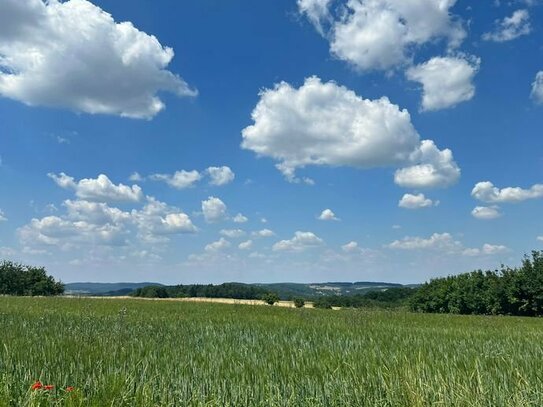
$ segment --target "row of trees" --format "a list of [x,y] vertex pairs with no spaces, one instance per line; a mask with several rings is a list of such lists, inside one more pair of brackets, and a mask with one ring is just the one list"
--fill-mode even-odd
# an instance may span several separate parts
[[160,286],[149,286],[136,289],[131,295],[137,297],[160,298],[200,297],[215,298],[255,299],[262,299],[263,296],[270,293],[269,290],[256,286],[239,283],[225,283],[218,285],[200,285],[196,284],[192,285]]
[[535,316],[543,315],[543,251],[533,251],[531,257],[525,256],[520,267],[516,268],[502,266],[500,270],[490,271],[476,271],[448,277],[434,279],[420,287],[410,300],[410,306],[412,310],[421,312],[471,314]]
[[316,298],[313,303],[316,308],[330,308],[334,307],[351,308],[360,308],[364,307],[373,308],[396,308],[408,305],[409,298],[411,298],[417,290],[416,288],[402,287],[392,287],[382,291],[370,291],[364,294],[350,295],[341,296],[333,295]]
[[55,281],[53,277],[47,275],[45,268],[29,266],[16,263],[9,261],[4,261],[0,263],[0,295],[37,296],[46,296],[59,295],[64,292],[64,285],[60,282]]

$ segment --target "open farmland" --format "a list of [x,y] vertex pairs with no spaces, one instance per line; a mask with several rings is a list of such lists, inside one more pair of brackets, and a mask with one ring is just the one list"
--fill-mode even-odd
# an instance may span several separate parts
[[[543,321],[536,318],[455,316],[360,310],[336,311],[173,301],[145,301],[133,299],[24,298],[0,297],[0,406],[66,405],[103,406],[423,406],[431,405],[466,406],[542,406],[543,401]],[[51,390],[30,390],[36,380],[56,386]],[[64,390],[73,385],[73,392]]]

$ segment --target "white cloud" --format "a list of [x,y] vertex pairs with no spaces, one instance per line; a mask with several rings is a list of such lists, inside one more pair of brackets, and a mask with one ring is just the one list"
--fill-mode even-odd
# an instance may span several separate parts
[[489,203],[515,203],[530,199],[543,198],[543,184],[536,184],[528,189],[523,189],[519,187],[508,187],[501,189],[494,186],[492,182],[484,181],[485,182],[480,182],[475,185],[471,193],[474,198],[481,201]]
[[187,215],[178,209],[170,206],[149,196],[146,205],[140,210],[135,209],[130,212],[126,212],[106,204],[82,200],[67,200],[62,204],[66,209],[66,214],[59,216],[49,216],[39,219],[32,219],[30,223],[17,230],[22,243],[30,249],[36,246],[56,246],[62,249],[68,249],[87,245],[116,246],[132,244],[136,243],[135,236],[144,244],[164,242],[168,241],[166,235],[193,233],[197,230]]
[[335,213],[332,210],[328,209],[324,209],[318,217],[319,220],[328,221],[339,221],[340,219],[336,217]]
[[331,20],[332,16],[330,14],[328,9],[330,4],[333,0],[297,0],[297,3],[300,13],[305,15],[314,26],[321,35],[325,35],[323,27],[321,23],[323,19]]
[[148,201],[141,211],[132,210],[131,215],[140,230],[140,234],[146,241],[155,241],[163,235],[193,233],[198,230],[193,224],[189,216],[177,208],[171,207],[165,203],[159,201],[152,197],[147,197]]
[[303,251],[309,248],[317,247],[323,245],[323,240],[311,232],[296,231],[294,237],[289,240],[282,240],[274,244],[272,248],[275,251],[289,251],[296,252]]
[[484,220],[488,220],[495,219],[501,216],[502,216],[498,206],[491,206],[487,207],[483,206],[477,206],[471,211],[472,216],[478,219]]
[[261,229],[263,230],[256,231],[252,233],[253,236],[258,237],[262,237],[264,238],[271,237],[275,236],[275,234],[272,230],[268,229]]
[[195,96],[197,92],[190,89],[184,80],[166,69],[174,55],[173,50],[160,44],[157,38],[136,29],[131,22],[116,23],[112,16],[86,0],[73,0],[62,2],[55,0],[44,2],[40,0],[1,0],[0,7],[0,57],[0,95],[31,105],[58,107],[94,114],[111,114],[135,118],[151,118],[165,107],[156,93],[160,91],[168,91],[180,96]]
[[222,229],[220,232],[220,234],[230,238],[238,238],[243,236],[247,233],[246,232],[240,229]]
[[140,182],[144,180],[144,178],[137,172],[133,172],[129,177],[128,179],[133,182]]
[[434,203],[431,199],[426,198],[424,194],[420,193],[416,195],[410,194],[404,194],[400,201],[399,200],[398,206],[403,208],[410,209],[417,209],[431,207],[438,204],[438,202]]
[[500,245],[484,244],[481,249],[477,248],[465,248],[463,244],[459,241],[454,239],[450,233],[434,233],[429,238],[413,237],[406,237],[400,240],[396,240],[386,246],[391,249],[408,250],[431,250],[441,252],[450,255],[462,255],[467,256],[490,255],[500,254],[509,250],[506,246]]
[[86,200],[107,202],[116,201],[136,202],[141,200],[143,196],[141,188],[137,185],[127,186],[122,184],[114,185],[106,175],[101,174],[95,179],[82,179],[76,183],[74,178],[62,173],[58,175],[49,172],[48,176],[55,181],[58,186],[65,189],[73,189],[78,198]]
[[248,221],[248,218],[242,214],[240,213],[237,214],[237,215],[233,217],[233,221],[236,223],[244,223]]
[[122,245],[126,244],[125,235],[125,229],[123,225],[106,223],[101,225],[95,224],[85,221],[73,221],[54,216],[48,216],[41,219],[34,218],[29,223],[18,230],[21,241],[25,246],[42,245],[49,245],[67,248],[74,244],[83,245]]
[[423,140],[418,150],[413,153],[412,160],[422,162],[418,164],[397,170],[394,176],[394,180],[397,185],[408,188],[430,188],[447,187],[457,182],[460,177],[461,171],[454,159],[450,149],[439,150],[431,140]]
[[217,252],[225,249],[231,246],[231,243],[222,237],[219,240],[206,245],[204,250],[207,252]]
[[543,236],[538,236],[537,239],[538,241],[542,241],[543,243]]
[[341,246],[342,250],[345,252],[350,253],[358,251],[360,249],[357,242],[353,241]]
[[503,42],[513,40],[521,36],[529,34],[532,30],[530,22],[530,16],[528,10],[524,9],[520,9],[515,11],[510,17],[506,17],[502,20],[497,20],[495,30],[491,32],[484,33],[482,38],[488,41]]
[[246,240],[248,241],[241,242],[238,246],[239,249],[242,250],[247,250],[251,248],[253,244],[253,241],[251,240]]
[[485,243],[482,248],[482,253],[488,255],[500,254],[501,253],[508,252],[509,250],[506,246],[502,245],[494,245],[486,243]]
[[487,255],[489,256],[499,254],[506,253],[510,250],[506,246],[502,245],[494,245],[485,243],[481,249],[477,248],[472,248],[466,249],[461,253],[465,256],[474,256]]
[[394,249],[410,250],[431,249],[442,250],[451,252],[456,251],[462,247],[462,244],[454,239],[450,233],[434,233],[428,238],[415,237],[407,236],[400,240],[396,240],[389,244],[388,247]]
[[8,220],[7,217],[6,217],[4,212],[0,209],[0,222],[6,221]]
[[480,59],[472,57],[466,57],[458,56],[456,57],[435,57],[422,64],[411,67],[406,71],[406,75],[409,80],[421,83],[423,88],[423,95],[421,107],[423,111],[433,111],[452,107],[462,102],[471,100],[475,94],[475,87],[473,83],[474,76],[478,72],[480,64]]
[[227,207],[221,199],[211,196],[208,199],[201,202],[202,207],[202,211],[204,215],[206,222],[210,223],[214,223],[226,219],[227,215]]
[[233,181],[235,177],[234,172],[227,166],[220,167],[207,167],[206,172],[210,178],[210,185],[220,186],[225,185]]
[[450,14],[450,10],[455,4],[457,0],[415,0],[411,1],[399,0],[347,0],[341,2],[341,6],[336,8],[336,15],[332,15],[332,10],[329,6],[330,2],[315,0],[298,0],[299,13],[305,14],[320,33],[329,40],[331,53],[338,58],[348,62],[361,71],[372,70],[388,70],[400,65],[406,64],[411,60],[413,52],[425,43],[433,42],[437,39],[447,39],[451,48],[458,46],[466,34],[460,22]]
[[539,71],[536,75],[534,82],[532,84],[531,97],[538,103],[539,103],[543,104],[543,71]]
[[121,210],[117,208],[111,207],[104,203],[100,203],[81,200],[71,201],[73,200],[67,200],[62,204],[66,207],[67,213],[67,218],[73,221],[83,221],[98,225],[102,225],[108,223],[115,224],[130,221],[131,217],[130,213]]
[[242,147],[254,151],[257,155],[271,157],[279,162],[276,166],[290,182],[300,182],[295,173],[296,169],[311,165],[344,166],[363,168],[410,165],[417,165],[410,173],[425,171],[425,179],[416,185],[425,187],[450,185],[461,175],[449,149],[440,151],[431,140],[421,141],[411,122],[409,113],[390,102],[386,97],[376,100],[363,99],[350,90],[333,82],[322,83],[318,77],[309,77],[298,90],[284,81],[260,93],[260,100],[252,113],[253,124],[242,131],[243,140]]
[[177,171],[173,174],[153,174],[149,176],[149,179],[156,181],[161,181],[166,183],[170,186],[177,189],[182,189],[187,188],[192,186],[202,178],[201,174],[195,170],[190,171],[180,170],[182,171]]

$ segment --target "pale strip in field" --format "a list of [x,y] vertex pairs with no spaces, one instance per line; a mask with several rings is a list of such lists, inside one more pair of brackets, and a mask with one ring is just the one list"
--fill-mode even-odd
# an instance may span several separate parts
[[[201,302],[206,302],[217,303],[232,304],[255,305],[267,305],[266,303],[260,300],[241,299],[221,298],[194,297],[184,298],[149,298],[125,296],[111,296],[106,297],[98,296],[82,296],[85,298],[108,299],[133,299],[140,300],[163,301]],[[276,306],[290,308],[295,308],[294,301],[279,301],[273,305]],[[315,308],[312,302],[306,302],[303,308]],[[79,296],[68,295],[64,297],[81,297]],[[332,307],[332,309],[336,310],[340,309],[340,307]]]

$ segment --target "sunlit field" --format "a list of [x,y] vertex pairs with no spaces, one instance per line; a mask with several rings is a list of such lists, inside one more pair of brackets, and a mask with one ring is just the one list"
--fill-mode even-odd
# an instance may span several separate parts
[[0,406],[70,405],[93,406],[500,406],[543,406],[543,320],[537,318],[479,317],[428,315],[386,311],[293,309],[259,306],[161,301],[60,298],[20,298],[0,297]]

